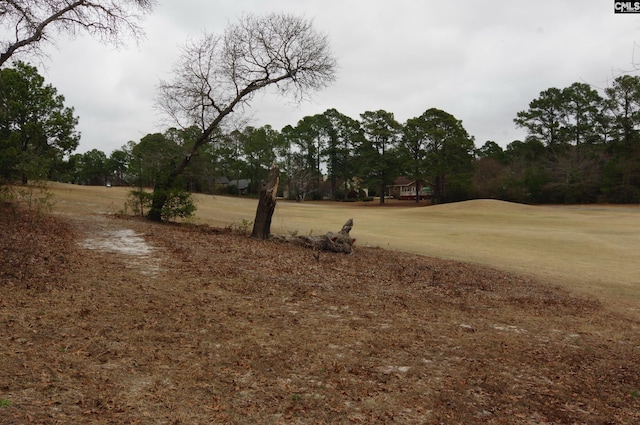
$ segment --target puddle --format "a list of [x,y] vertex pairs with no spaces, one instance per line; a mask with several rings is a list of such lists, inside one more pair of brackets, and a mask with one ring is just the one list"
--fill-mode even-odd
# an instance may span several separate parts
[[142,236],[130,229],[121,229],[117,230],[102,231],[95,234],[90,238],[85,239],[81,244],[84,248],[94,250],[123,254],[131,257],[132,259],[126,263],[139,270],[142,274],[149,275],[155,275],[161,270],[159,266],[159,259],[149,257],[153,253],[154,248],[146,242]]
[[116,252],[134,256],[147,256],[154,250],[145,240],[134,231],[130,229],[120,229],[122,230],[106,231],[100,232],[96,237],[86,239],[82,244],[85,248],[89,249]]

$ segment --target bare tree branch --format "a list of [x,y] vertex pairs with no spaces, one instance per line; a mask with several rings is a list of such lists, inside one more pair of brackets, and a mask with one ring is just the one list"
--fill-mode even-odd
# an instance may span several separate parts
[[200,40],[188,42],[183,48],[181,55],[174,68],[174,81],[160,81],[156,105],[175,121],[178,126],[185,128],[195,124],[200,126],[203,132],[217,126],[239,105],[249,103],[255,92],[268,86],[276,86],[280,93],[290,95],[300,101],[311,92],[325,87],[334,80],[336,65],[326,36],[315,31],[310,21],[291,15],[270,14],[264,17],[245,15],[235,24],[230,26],[221,37],[206,33]]
[[41,42],[53,43],[53,34],[62,33],[74,36],[80,31],[84,31],[103,42],[118,45],[122,44],[125,34],[137,39],[145,35],[138,23],[144,14],[149,13],[156,0],[0,0],[0,33],[13,34],[0,42],[0,67],[16,54],[25,53],[41,54]]

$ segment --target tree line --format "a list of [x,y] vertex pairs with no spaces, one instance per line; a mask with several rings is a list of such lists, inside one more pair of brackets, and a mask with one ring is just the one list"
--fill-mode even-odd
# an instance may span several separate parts
[[[623,74],[600,94],[586,83],[575,83],[565,89],[549,88],[531,101],[528,109],[517,113],[515,124],[528,130],[526,140],[510,142],[504,149],[494,141],[488,141],[478,148],[459,119],[434,107],[403,123],[397,121],[391,111],[364,111],[356,120],[332,108],[320,114],[303,117],[298,123],[277,130],[268,125],[257,127],[249,126],[224,133],[218,127],[210,134],[177,182],[178,186],[193,192],[238,194],[240,180],[247,183],[244,193],[257,195],[273,163],[282,170],[280,193],[291,198],[346,200],[362,197],[364,189],[384,202],[385,189],[402,175],[431,188],[434,202],[446,202],[477,198],[490,198],[529,203],[635,203],[640,201],[640,77]],[[5,181],[24,181],[28,178],[43,178],[79,184],[99,185],[110,184],[153,188],[181,161],[192,152],[194,144],[202,137],[202,128],[196,125],[183,129],[171,128],[161,133],[148,134],[137,142],[131,141],[107,155],[96,149],[80,154],[72,153],[78,147],[79,135],[74,129],[78,119],[53,87],[46,85],[35,67],[19,62],[15,66],[0,70],[0,98],[2,102],[0,129],[0,174]]]
[[[587,83],[575,83],[563,89],[552,88],[542,91],[526,110],[516,113],[515,124],[528,130],[526,140],[510,142],[505,149],[491,140],[478,148],[460,121],[447,112],[433,108],[400,124],[388,110],[366,111],[356,120],[333,108],[277,130],[268,125],[223,132],[218,129],[210,134],[177,183],[191,192],[238,194],[240,180],[247,183],[246,194],[257,194],[273,163],[282,169],[281,194],[298,199],[352,199],[362,196],[362,189],[384,201],[385,188],[401,175],[432,188],[434,202],[447,202],[482,197],[529,203],[640,203],[640,77],[623,74],[600,94]],[[176,163],[189,154],[203,131],[196,125],[183,129],[171,128],[162,133],[148,134],[137,142],[131,141],[108,155],[96,149],[80,154],[72,154],[78,145],[79,135],[74,129],[78,119],[53,87],[47,85],[34,67],[20,62],[13,67],[0,70],[0,98],[3,104],[0,128],[0,174],[5,181],[43,178],[78,184],[102,185],[106,184],[154,187]]]
[[528,131],[525,141],[514,141],[503,150],[492,142],[488,142],[478,150],[473,182],[474,195],[528,203],[640,203],[640,77],[631,75],[621,75],[600,93],[588,84],[578,82],[562,89],[552,88],[542,91],[538,97],[530,102],[528,109],[517,113],[514,123]]
[[150,134],[107,155],[97,150],[74,155],[81,136],[75,129],[78,119],[56,89],[46,84],[34,66],[13,59],[15,55],[38,54],[42,43],[54,43],[54,33],[86,32],[107,42],[120,44],[124,33],[138,38],[143,34],[138,22],[156,3],[152,0],[47,2],[8,2],[2,10],[0,24],[10,36],[0,41],[0,182],[24,182],[36,178],[88,184],[123,184],[154,188],[149,219],[160,220],[160,212],[171,190],[214,192],[226,185],[220,178],[249,182],[247,193],[257,193],[272,163],[282,168],[282,186],[290,197],[344,199],[360,197],[364,188],[384,202],[385,188],[402,175],[430,188],[435,203],[483,197],[530,203],[585,203],[600,202],[633,203],[640,202],[640,84],[638,76],[622,75],[601,92],[584,83],[545,90],[514,118],[514,124],[527,130],[527,138],[509,143],[505,149],[492,140],[477,148],[459,119],[434,107],[400,124],[388,110],[366,111],[353,119],[333,109],[303,119],[278,131],[268,126],[232,129],[231,115],[238,106],[248,105],[257,91],[269,86],[300,100],[333,82],[337,65],[325,35],[313,29],[311,20],[285,14],[245,15],[220,34],[208,33],[185,44],[175,66],[172,80],[160,82],[156,105],[176,123],[175,128]]

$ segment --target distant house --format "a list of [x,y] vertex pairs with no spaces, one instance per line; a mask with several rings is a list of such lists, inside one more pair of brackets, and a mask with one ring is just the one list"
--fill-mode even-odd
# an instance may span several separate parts
[[237,188],[237,194],[246,195],[249,186],[252,180],[248,179],[230,179],[226,176],[214,177],[214,186],[217,193],[228,193],[227,190],[232,187]]
[[230,180],[228,186],[233,186],[237,187],[238,191],[238,194],[242,195],[246,195],[247,193],[248,188],[252,180],[248,179],[236,179],[234,180]]
[[221,176],[223,177],[215,177],[214,180],[214,184],[216,188],[226,188],[229,184],[229,179],[225,176]]
[[[416,200],[417,181],[408,178],[403,176],[396,179],[393,184],[387,186],[387,194],[395,199],[408,200]],[[421,186],[419,196],[419,200],[432,199],[432,190],[431,185],[423,181],[419,181]]]

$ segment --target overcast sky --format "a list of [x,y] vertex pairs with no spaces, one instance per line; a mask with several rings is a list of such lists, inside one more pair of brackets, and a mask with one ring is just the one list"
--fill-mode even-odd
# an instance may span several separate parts
[[159,4],[142,24],[148,36],[137,45],[132,43],[120,50],[101,45],[87,36],[71,40],[60,39],[41,72],[75,110],[80,119],[78,128],[82,135],[78,153],[96,148],[109,154],[131,140],[138,141],[148,133],[163,132],[166,128],[162,117],[153,106],[159,79],[168,79],[181,45],[205,31],[219,32],[245,12],[257,13],[282,12],[298,14],[313,20],[316,29],[327,34],[339,66],[336,83],[313,96],[313,101],[295,105],[269,93],[257,96],[248,112],[254,126],[270,125],[278,130],[308,115],[320,114],[331,107],[357,120],[362,112],[382,109],[394,113],[397,120],[402,123],[432,107],[444,110],[459,119],[479,147],[490,139],[503,146],[526,135],[513,124],[513,118],[544,90],[551,87],[564,88],[575,82],[585,82],[596,88],[604,88],[623,71],[633,70],[634,56],[640,64],[640,48],[633,49],[637,40],[640,44],[640,15],[613,13],[613,2],[609,0],[464,0],[452,1],[420,0],[244,0],[222,1],[200,0],[159,0]]

